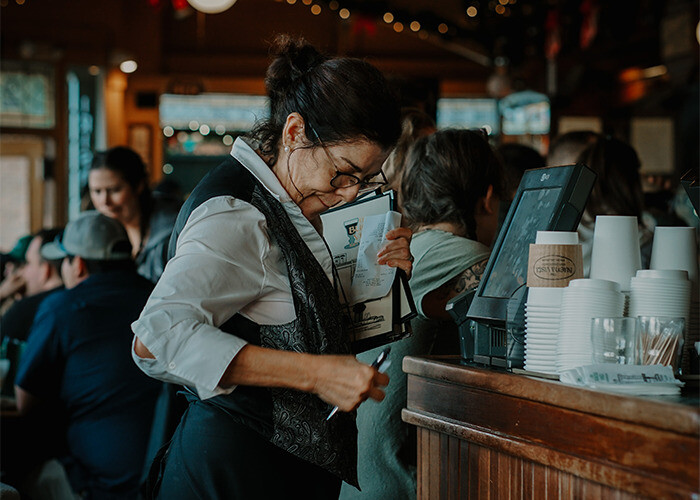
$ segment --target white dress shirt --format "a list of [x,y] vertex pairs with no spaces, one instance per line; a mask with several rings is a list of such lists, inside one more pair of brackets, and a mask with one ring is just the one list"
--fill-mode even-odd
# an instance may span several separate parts
[[[238,312],[257,324],[286,324],[296,318],[285,261],[279,248],[269,234],[264,215],[250,204],[230,196],[218,196],[203,203],[192,212],[177,241],[176,254],[168,263],[138,320],[132,324],[132,331],[156,358],[152,359],[141,358],[132,350],[132,355],[137,365],[149,376],[168,382],[195,388],[202,399],[230,393],[236,386],[223,388],[217,384],[231,361],[246,343],[243,339],[222,331],[219,327]],[[328,278],[332,281],[332,259],[322,238],[285,191],[272,171],[244,139],[238,137],[231,152],[283,206],[295,227],[321,265]]]

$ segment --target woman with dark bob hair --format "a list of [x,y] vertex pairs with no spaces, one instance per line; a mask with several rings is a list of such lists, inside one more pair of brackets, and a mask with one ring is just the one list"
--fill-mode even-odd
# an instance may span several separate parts
[[102,214],[117,220],[125,227],[131,243],[138,273],[152,282],[156,282],[162,273],[165,265],[169,240],[179,207],[179,203],[157,203],[149,188],[146,167],[140,156],[129,147],[118,146],[95,154],[88,176],[88,187],[91,204]]
[[[419,314],[411,323],[413,334],[392,344],[391,356],[398,361],[406,356],[459,353],[456,324],[444,309],[448,299],[463,291],[477,286],[489,255],[489,248],[496,234],[499,209],[499,199],[503,196],[501,166],[484,136],[479,131],[459,130],[440,130],[419,139],[410,147],[402,177],[399,194],[409,227],[415,231],[410,246],[415,259],[410,285]],[[343,486],[341,500],[369,498],[416,498],[415,431],[401,421],[401,410],[406,407],[407,379],[400,362],[394,362],[386,369],[393,385],[381,405],[363,405],[358,410],[357,421],[361,454],[359,474],[362,493]],[[379,348],[359,355],[366,360],[377,354]]]
[[[349,339],[334,284],[332,257],[321,235],[320,213],[334,206],[354,200],[360,192],[384,184],[381,167],[400,134],[398,107],[381,73],[367,62],[349,58],[326,58],[305,41],[282,36],[275,41],[275,58],[267,71],[266,84],[270,101],[270,117],[248,135],[235,141],[230,157],[201,180],[182,207],[171,240],[171,257],[140,318],[134,324],[134,360],[148,375],[187,387],[188,407],[167,449],[162,449],[151,469],[150,494],[166,499],[215,498],[337,498],[342,480],[356,486],[357,448],[354,410],[368,398],[381,401],[389,378],[351,355]],[[410,229],[398,227],[387,235],[389,242],[378,254],[378,262],[411,272]],[[341,410],[331,419],[326,419],[334,405]]]
[[411,251],[415,259],[410,285],[419,314],[422,318],[452,320],[444,307],[449,299],[466,290],[476,288],[487,262],[491,246],[497,234],[499,203],[503,196],[503,169],[482,131],[460,130],[441,130],[416,142],[411,149],[402,181],[400,194],[404,213],[414,234],[411,244]]

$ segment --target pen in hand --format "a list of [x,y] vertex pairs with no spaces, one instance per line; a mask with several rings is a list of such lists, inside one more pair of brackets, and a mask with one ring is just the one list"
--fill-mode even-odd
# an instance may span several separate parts
[[[380,370],[386,362],[391,349],[392,348],[388,347],[382,351],[375,360],[370,366],[378,370]],[[335,406],[331,411],[326,419],[328,420],[339,410],[339,406]]]

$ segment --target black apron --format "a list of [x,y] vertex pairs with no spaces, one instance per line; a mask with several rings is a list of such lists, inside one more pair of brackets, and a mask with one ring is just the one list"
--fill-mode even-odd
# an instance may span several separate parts
[[[316,467],[357,487],[357,432],[354,413],[340,412],[329,421],[325,420],[332,407],[312,394],[289,389],[239,386],[230,394],[201,400],[190,390],[190,405],[168,449],[161,450],[153,465],[147,488],[157,489],[160,476],[167,482],[169,477],[188,478],[194,492],[198,488],[211,491],[207,486],[218,473],[236,475],[236,461],[241,469],[262,453],[260,468],[268,462],[276,463],[278,448],[290,454],[289,469],[310,466],[309,483],[314,482]],[[253,344],[276,349],[315,354],[350,354],[349,338],[345,326],[346,315],[339,304],[335,290],[318,262],[295,228],[283,207],[255,178],[242,164],[231,157],[202,179],[183,206],[176,223],[170,243],[170,257],[174,254],[177,239],[192,211],[204,202],[216,196],[228,195],[250,203],[264,214],[270,236],[280,248],[286,262],[297,319],[285,325],[258,325],[238,314],[219,327],[224,331],[234,334]],[[198,420],[206,421],[208,426],[235,426],[253,431],[277,448],[271,451],[252,450],[221,448],[216,432],[188,441],[188,433],[196,433]],[[169,473],[169,456],[177,455],[192,464],[193,446],[206,456],[199,467],[179,466]],[[234,493],[213,483],[214,496],[228,497]],[[231,433],[231,446],[243,446],[234,437],[242,432]],[[267,470],[270,480],[274,482],[275,470]],[[240,480],[245,482],[250,474],[249,470]],[[241,457],[246,457],[246,463],[240,464]],[[179,450],[178,446],[191,448]]]

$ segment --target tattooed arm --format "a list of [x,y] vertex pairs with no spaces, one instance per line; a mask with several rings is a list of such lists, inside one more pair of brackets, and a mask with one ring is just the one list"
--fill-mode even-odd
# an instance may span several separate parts
[[430,292],[424,296],[422,304],[423,311],[428,318],[437,319],[453,319],[445,309],[447,302],[452,298],[465,291],[476,289],[489,259],[485,259],[468,268],[440,287]]

